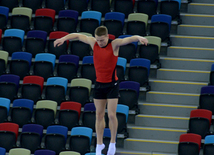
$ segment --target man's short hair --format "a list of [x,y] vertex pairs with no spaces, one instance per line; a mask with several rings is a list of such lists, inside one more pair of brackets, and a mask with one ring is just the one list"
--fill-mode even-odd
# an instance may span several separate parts
[[100,26],[96,28],[95,31],[95,35],[100,36],[104,35],[108,35],[108,29],[104,26]]

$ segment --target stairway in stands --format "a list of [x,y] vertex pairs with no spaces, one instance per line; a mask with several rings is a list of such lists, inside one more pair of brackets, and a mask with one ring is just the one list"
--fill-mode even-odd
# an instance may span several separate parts
[[188,126],[190,111],[197,108],[199,101],[200,89],[208,84],[211,66],[214,62],[214,7],[213,0],[192,0],[192,3],[187,4],[186,2],[182,1],[182,5],[187,7],[186,12],[181,12],[182,24],[177,26],[177,34],[171,34],[172,45],[166,49],[166,54],[161,55],[160,59],[162,67],[156,71],[156,78],[150,78],[151,91],[147,92],[145,95],[146,101],[139,99],[139,102],[141,113],[135,116],[135,124],[128,124],[129,138],[125,139],[123,149],[118,149],[117,154],[127,155],[130,154],[152,154],[150,155],[159,154],[173,155],[177,154],[177,149],[180,135],[186,133]]

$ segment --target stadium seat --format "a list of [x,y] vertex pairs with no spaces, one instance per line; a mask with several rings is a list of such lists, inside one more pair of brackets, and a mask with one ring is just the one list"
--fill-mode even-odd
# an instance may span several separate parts
[[34,153],[36,150],[41,148],[41,143],[43,135],[43,127],[42,125],[34,124],[25,124],[22,128],[22,132],[20,134],[20,147],[23,148],[29,149],[32,152],[30,153]]
[[[23,30],[19,29],[9,29],[5,30],[3,39],[2,44],[2,48],[3,50],[8,52],[9,54],[9,56],[11,56],[13,52],[20,51],[22,51],[22,47],[23,45],[25,32]],[[14,46],[11,46],[12,45]]]
[[36,54],[40,53],[44,53],[45,51],[46,42],[47,38],[47,32],[40,30],[31,30],[33,31],[28,31],[27,36],[25,43],[25,51],[31,53],[33,58]]
[[59,13],[57,23],[57,29],[58,31],[62,31],[70,33],[76,32],[78,30],[76,30],[78,22],[78,18],[79,14],[78,11],[72,10],[63,10],[59,11]]

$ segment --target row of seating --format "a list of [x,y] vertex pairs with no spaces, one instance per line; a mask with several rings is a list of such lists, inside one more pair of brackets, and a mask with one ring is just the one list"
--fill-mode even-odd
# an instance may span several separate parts
[[[71,82],[70,87],[67,87],[68,84],[67,79],[59,77],[53,77],[49,78],[46,85],[44,85],[44,78],[37,76],[26,76],[23,80],[23,84],[20,85],[17,76],[11,75],[2,75],[0,78],[0,97],[8,98],[11,102],[15,99],[20,98],[29,99],[36,103],[38,100],[45,99],[56,101],[60,105],[64,101],[70,101],[79,102],[83,107],[87,103],[92,101],[91,98],[91,91],[92,83],[90,80],[82,78],[73,79]],[[121,95],[119,99],[119,103],[129,106],[130,109],[138,109],[137,105],[138,101],[140,86],[139,82],[129,81],[124,81],[119,83],[119,90]],[[127,94],[129,97],[128,99]]]
[[[45,134],[43,134],[44,130],[42,126],[37,124],[28,124],[24,125],[21,132],[20,133],[18,132],[19,128],[19,126],[15,123],[0,123],[0,137],[1,141],[0,143],[0,147],[5,148],[7,153],[8,152],[12,149],[16,147],[24,148],[29,150],[31,153],[35,153],[36,155],[36,151],[46,149],[51,150],[55,153],[58,154],[63,151],[73,151],[78,152],[82,155],[84,155],[89,152],[90,152],[90,148],[92,145],[92,138],[93,130],[87,127],[75,127],[71,129],[72,130],[68,132],[68,128],[64,126],[58,125],[54,125],[48,126]],[[109,136],[109,130],[107,127],[105,130],[105,134]],[[66,146],[68,143],[68,147]],[[7,139],[7,141],[4,140]]]
[[[214,113],[214,87],[213,85],[209,85],[201,88],[199,100],[199,104],[198,109],[192,110],[190,114],[190,116],[187,134],[183,134],[180,136],[178,148],[178,154],[187,155],[192,155],[199,154],[201,149],[204,151],[202,151],[203,155],[210,155],[214,153],[214,136],[212,132],[211,125],[213,124],[213,120],[212,116]],[[203,147],[202,145],[202,141],[204,138]]]
[[[95,111],[96,109],[94,103],[87,103],[84,107],[83,113],[81,110],[81,104],[77,102],[62,102],[58,111],[57,108],[57,104],[55,101],[47,100],[42,100],[37,102],[35,108],[33,108],[33,101],[26,99],[20,99],[14,100],[13,106],[9,107],[8,98],[0,98],[3,103],[1,103],[1,112],[0,116],[1,120],[0,121],[1,123],[6,122],[12,122],[17,124],[21,127],[26,124],[33,123],[42,125],[45,129],[49,126],[55,124],[66,126],[70,131],[73,127],[82,126],[91,128],[95,133],[95,120],[96,116]],[[120,125],[118,128],[118,133],[122,133],[126,136],[128,136],[127,129],[127,124],[129,112],[129,107],[122,104],[118,104],[117,109],[117,115],[118,121]],[[105,118],[107,123],[106,122],[106,127],[108,127],[108,119],[107,114]]]
[[[127,28],[124,28],[125,18],[125,14],[118,12],[109,12],[105,14],[105,17],[103,23],[101,20],[102,15],[101,12],[95,11],[84,11],[81,16],[81,20],[77,20],[79,16],[72,10],[65,10],[60,14],[60,18],[58,18],[56,26],[58,31],[64,31],[69,33],[74,32],[86,32],[94,35],[94,31],[99,25],[104,25],[109,29],[109,34],[113,34],[117,37],[123,34],[124,29],[126,29],[126,33],[132,35],[141,35],[145,36],[147,32],[148,22],[148,15],[141,13],[135,13],[129,14],[127,23]],[[18,13],[22,8],[14,8],[16,14],[12,15],[10,22],[11,28],[20,29],[27,31],[31,29],[37,30],[41,30],[45,31],[49,33],[53,31],[53,27],[55,23],[55,14],[54,10],[50,9],[39,9],[37,10],[34,18],[30,18],[32,17],[26,13]],[[171,26],[172,17],[168,15],[164,14],[152,15],[151,20],[150,29],[154,29],[149,31],[149,35],[154,35],[155,36],[159,35],[161,37],[162,41],[166,40],[170,32]],[[3,16],[0,29],[6,29],[8,17],[4,14],[0,14]],[[161,34],[153,28],[155,26],[162,30],[162,28],[165,32]],[[162,25],[158,22],[164,23]],[[25,10],[29,8],[23,8]],[[30,28],[31,24],[33,26]],[[33,21],[33,24],[30,22]],[[22,11],[25,12],[27,11]]]
[[[102,12],[103,16],[108,12],[112,11],[124,13],[126,17],[131,13],[135,12],[148,14],[149,16],[150,17],[158,12],[161,14],[166,14],[171,15],[174,19],[178,17],[179,17],[180,12],[181,0],[175,0],[171,1],[161,0],[159,4],[157,0],[146,1],[144,0],[140,0],[135,3],[135,0],[101,0],[103,1],[97,0],[90,0],[92,1],[84,0],[77,1],[73,0],[68,0],[68,2],[65,1],[67,0],[45,0],[45,5],[42,4],[42,0],[32,0],[34,1],[27,0],[23,0],[21,6],[31,8],[34,13],[38,9],[44,7],[55,10],[57,14],[58,14],[60,10],[70,9],[72,10],[76,10],[80,15],[83,11],[90,10]],[[0,4],[1,5],[9,8],[10,12],[15,7],[19,6],[18,0],[9,0],[11,1],[2,0]],[[159,11],[157,11],[157,8],[159,8]],[[157,6],[160,5],[160,7]],[[136,11],[135,9],[136,6]]]
[[[78,137],[80,137],[80,133],[84,134],[88,131],[92,140],[92,133],[94,129],[95,123],[95,107],[93,103],[85,107],[82,120],[86,124],[82,123],[84,127],[78,127],[78,121],[80,116],[76,110],[80,111],[81,105],[78,103],[73,102],[68,102],[60,106],[60,110],[58,116],[59,125],[52,125],[55,118],[56,108],[56,102],[52,101],[37,101],[36,108],[34,114],[35,124],[29,124],[31,116],[27,110],[29,111],[30,101],[28,106],[27,104],[27,100],[21,100],[15,101],[11,112],[12,122],[14,123],[0,123],[0,131],[5,131],[0,133],[0,140],[1,138],[0,147],[5,147],[7,151],[13,147],[14,147],[18,137],[18,128],[22,126],[22,132],[31,132],[27,134],[28,140],[26,143],[26,138],[21,137],[20,139],[21,147],[27,148],[34,152],[41,145],[42,147],[41,141],[41,137],[46,139],[48,134],[52,131],[54,135],[61,139],[63,138],[55,134],[63,134],[65,139],[60,141],[60,142],[55,139],[49,139],[54,143],[48,145],[45,139],[45,146],[50,146],[46,148],[56,151],[54,152],[59,152],[63,150],[65,146],[68,130],[72,129],[71,130],[71,137],[74,130],[79,132]],[[117,111],[118,125],[119,123],[118,129],[118,133],[124,132],[127,136],[127,127],[128,113],[129,109],[128,106],[118,104]],[[43,129],[47,129],[46,135],[43,137]],[[106,131],[110,139],[110,132],[107,128]],[[15,134],[12,133],[13,137],[11,137],[11,133],[7,133],[6,131],[14,132]],[[83,145],[79,145],[78,153],[81,149]],[[89,151],[88,147],[85,148],[84,153]],[[2,139],[8,139],[7,143],[3,142]],[[38,136],[34,136],[33,132],[37,132]],[[91,145],[91,139],[89,145],[87,142],[87,147]],[[79,109],[77,106],[79,104]],[[108,120],[106,118],[106,123]],[[19,134],[22,136],[24,134]],[[17,104],[20,103],[20,106]],[[107,124],[108,129],[108,123]]]
[[[202,139],[200,135],[192,133],[188,133],[186,134],[182,134],[179,139],[178,150],[178,154],[187,155],[196,155],[200,154],[207,155],[213,155],[214,151],[214,135],[207,135],[205,138],[203,145],[202,144]],[[202,153],[199,152],[202,150]]]
[[[55,64],[56,56],[52,54],[48,53],[43,53],[37,54],[33,63],[32,62],[32,54],[25,52],[16,52],[12,54],[12,58],[9,62],[9,73],[12,74],[18,75],[21,80],[30,73],[34,75],[42,76],[46,82],[48,78],[53,76],[55,69],[56,69],[57,76],[67,78],[69,81],[77,77],[78,67],[80,70],[80,77],[90,79],[94,83],[96,78],[94,66],[93,61],[93,56],[85,56],[80,67],[78,62],[78,57],[73,55],[60,55],[59,63]],[[136,58],[130,60],[130,66],[127,70],[128,74],[128,80],[135,81],[140,83],[141,87],[145,87],[148,86],[148,78],[150,73],[150,69],[151,61],[147,59],[143,58]],[[127,59],[119,57],[116,68],[117,68],[117,74],[120,81],[123,81],[126,73]],[[3,56],[0,56],[1,60],[1,74],[4,74],[6,72],[7,62],[8,62],[7,57],[8,53],[1,51]],[[136,72],[138,69],[138,77]]]
[[[69,44],[69,40],[62,45],[58,47],[54,47],[53,42],[57,39],[63,37],[69,33],[59,31],[51,32],[47,41],[47,33],[43,31],[36,30],[30,31],[27,34],[26,39],[24,39],[24,34],[17,29],[10,29],[5,31],[2,43],[2,49],[8,52],[11,57],[14,52],[21,51],[25,48],[23,51],[25,51],[32,54],[32,57],[35,57],[39,53],[49,52],[55,55],[57,60],[62,55],[69,54],[73,54],[78,56],[80,61],[85,56],[92,55],[92,51],[89,45],[79,41],[71,41]],[[130,60],[137,57],[149,59],[152,64],[160,65],[159,60],[159,56],[161,45],[161,38],[154,36],[145,36],[148,40],[149,44],[147,46],[143,45],[138,45],[138,43],[134,42],[124,46],[120,47],[119,53],[119,57],[122,57],[126,59],[129,64]],[[117,38],[125,38],[133,35],[122,35]],[[110,39],[114,39],[115,37],[113,35],[109,35]],[[82,33],[86,35],[90,36],[90,34]],[[11,46],[12,43],[15,46]],[[7,56],[4,57],[8,56],[6,54],[2,54]]]
[[[8,155],[31,155],[32,152],[28,149],[22,148],[13,148],[9,150]],[[40,149],[42,150],[37,150],[33,153],[36,155],[56,155],[56,153],[54,151],[46,149]],[[62,151],[58,154],[61,155],[82,155],[78,152],[74,151]],[[6,149],[1,147],[0,148],[0,155],[6,155]],[[84,155],[96,155],[96,153],[87,153]]]

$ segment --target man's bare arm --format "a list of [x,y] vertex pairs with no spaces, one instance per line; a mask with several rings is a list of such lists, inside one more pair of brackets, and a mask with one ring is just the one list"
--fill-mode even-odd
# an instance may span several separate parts
[[119,38],[112,41],[113,45],[116,46],[121,46],[134,42],[138,42],[138,41],[142,43],[143,44],[147,45],[148,41],[145,37],[139,36],[137,35],[133,35],[135,36],[128,37],[121,39]]
[[95,45],[96,39],[94,37],[90,37],[82,34],[75,33],[71,33],[61,38],[54,41],[54,47],[62,45],[65,41],[70,40],[78,40],[87,44],[89,44],[93,49],[94,43]]
[[140,36],[136,35],[133,36],[129,37],[128,37],[121,39],[119,38],[112,41],[112,45],[114,53],[114,55],[118,55],[120,45],[121,46],[126,45],[133,42],[141,42],[139,43],[147,45],[148,41],[145,37]]

